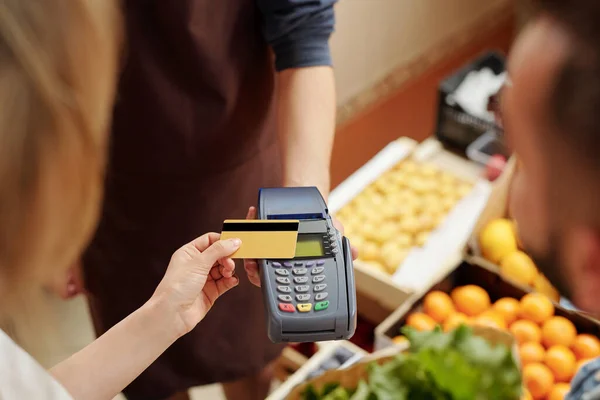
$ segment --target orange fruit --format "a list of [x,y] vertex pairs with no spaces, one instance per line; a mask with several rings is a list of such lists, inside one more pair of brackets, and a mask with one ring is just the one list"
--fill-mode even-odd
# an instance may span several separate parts
[[519,314],[521,318],[529,320],[534,322],[540,324],[552,317],[554,314],[554,306],[548,297],[540,293],[530,293],[524,296],[523,296],[520,302],[520,310]]
[[572,351],[568,348],[562,345],[554,345],[547,350],[544,360],[546,365],[553,373],[554,377],[557,382],[569,382],[574,375],[576,367],[576,358]]
[[534,399],[544,399],[551,391],[554,385],[554,378],[550,369],[542,363],[531,363],[523,367],[523,381],[527,389],[533,398]]
[[419,331],[425,331],[432,330],[436,327],[436,322],[428,315],[424,313],[419,312],[415,312],[408,316],[405,324]]
[[528,342],[540,342],[542,337],[541,330],[538,325],[531,321],[527,320],[518,320],[511,324],[509,330],[519,344],[522,344]]
[[480,314],[490,308],[491,302],[489,295],[483,288],[475,285],[468,285],[456,288],[451,293],[451,297],[457,310],[469,316],[475,316]]
[[443,323],[454,311],[454,306],[452,300],[449,295],[443,292],[439,291],[432,291],[425,296],[423,303],[423,311],[431,317],[438,323]]
[[547,398],[547,400],[564,400],[564,399],[569,392],[570,390],[570,385],[567,383],[558,383],[554,385]]
[[577,333],[576,329],[572,322],[565,318],[560,316],[555,316],[545,322],[542,327],[542,343],[548,348],[555,345],[562,345],[568,347],[570,347],[575,341]]
[[513,298],[506,297],[500,299],[493,304],[493,310],[500,314],[504,319],[507,324],[512,324],[516,319],[518,315],[520,307],[519,301]]
[[521,364],[524,365],[535,362],[543,362],[545,357],[545,350],[542,345],[538,342],[527,342],[519,345],[519,356]]
[[532,260],[528,255],[521,251],[517,250],[503,257],[500,263],[500,271],[502,275],[517,282],[527,286],[532,286],[538,274],[537,268]]
[[459,326],[463,324],[468,324],[470,320],[469,319],[465,314],[457,312],[455,312],[448,317],[444,323],[443,326],[444,331],[450,331],[455,329]]
[[473,324],[491,327],[502,330],[507,330],[507,325],[503,317],[498,313],[490,309],[484,312],[478,316],[473,319]]
[[571,347],[575,355],[578,360],[595,358],[600,356],[600,340],[596,337],[592,335],[588,334],[580,334],[575,338],[574,342]]

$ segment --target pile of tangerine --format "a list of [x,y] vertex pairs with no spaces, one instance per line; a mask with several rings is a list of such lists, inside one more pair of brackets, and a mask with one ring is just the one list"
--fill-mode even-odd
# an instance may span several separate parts
[[[583,333],[579,335],[572,321],[560,316],[556,316],[553,303],[542,293],[529,293],[519,300],[508,297],[501,298],[492,304],[488,293],[481,287],[474,285],[467,285],[453,289],[450,295],[440,291],[429,292],[424,299],[422,312],[414,312],[407,317],[406,324],[418,330],[431,330],[440,324],[445,331],[451,330],[462,324],[481,325],[509,331],[515,338],[519,348],[519,356],[523,371],[523,380],[527,389],[524,398],[556,400],[562,399],[569,390],[569,382],[580,367],[589,360],[600,356],[600,341],[596,336]],[[399,342],[406,340],[400,336],[394,339]]]

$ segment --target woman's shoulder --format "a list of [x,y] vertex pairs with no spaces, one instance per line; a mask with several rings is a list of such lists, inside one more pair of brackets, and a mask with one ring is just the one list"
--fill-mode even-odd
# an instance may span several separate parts
[[0,398],[9,400],[14,399],[72,400],[72,398],[64,388],[38,363],[26,352],[22,349],[4,332],[0,329]]

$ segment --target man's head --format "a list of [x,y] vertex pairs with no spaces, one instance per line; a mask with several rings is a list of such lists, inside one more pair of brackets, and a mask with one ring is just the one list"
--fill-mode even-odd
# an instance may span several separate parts
[[563,294],[570,297],[579,307],[600,315],[600,300],[596,301],[600,288],[600,23],[600,3],[596,0],[539,0],[540,14],[520,36],[510,56],[508,71],[511,81],[503,97],[504,130],[519,162],[511,190],[511,210],[518,223],[522,241],[541,269]]

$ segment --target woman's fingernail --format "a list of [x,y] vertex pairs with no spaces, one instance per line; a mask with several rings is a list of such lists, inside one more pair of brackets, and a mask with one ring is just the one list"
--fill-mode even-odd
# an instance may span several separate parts
[[231,239],[232,244],[236,247],[239,247],[241,244],[241,240],[236,238],[235,239]]

